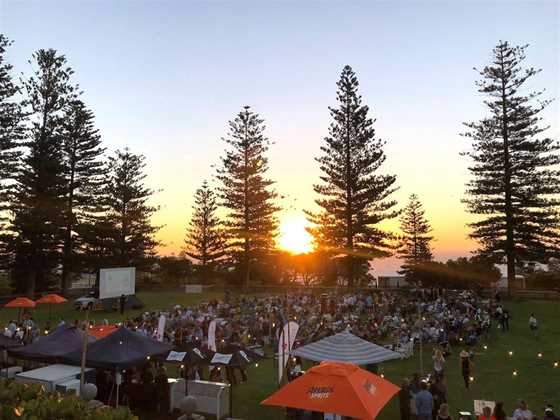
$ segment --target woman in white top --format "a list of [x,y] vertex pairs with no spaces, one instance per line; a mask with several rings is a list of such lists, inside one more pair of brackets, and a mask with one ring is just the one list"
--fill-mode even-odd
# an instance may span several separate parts
[[436,376],[443,376],[444,366],[445,362],[445,358],[443,355],[442,351],[439,349],[435,349],[433,359],[434,372]]

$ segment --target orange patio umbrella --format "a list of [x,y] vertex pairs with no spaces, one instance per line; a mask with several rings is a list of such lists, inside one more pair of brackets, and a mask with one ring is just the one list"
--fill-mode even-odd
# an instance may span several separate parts
[[265,400],[260,403],[266,405],[288,407],[326,413],[331,413],[360,419],[369,420],[374,419],[391,398],[401,389],[397,386],[374,374],[360,368],[354,364],[338,362],[321,362],[321,364],[310,369],[303,375],[283,387]]
[[90,326],[88,330],[88,334],[91,336],[95,337],[97,339],[101,339],[118,330],[118,326],[114,325],[97,325],[95,326]]
[[49,304],[49,320],[51,319],[52,305],[53,304],[59,304],[67,302],[67,301],[68,300],[63,297],[56,294],[48,294],[43,296],[35,302],[38,304]]
[[9,301],[6,305],[5,303],[4,307],[9,308],[18,308],[18,320],[22,319],[21,318],[21,309],[24,308],[35,308],[36,304],[36,302],[26,297],[19,297]]

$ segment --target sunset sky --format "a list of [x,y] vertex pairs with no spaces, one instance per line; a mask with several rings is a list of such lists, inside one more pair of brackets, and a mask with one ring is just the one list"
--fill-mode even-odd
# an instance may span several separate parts
[[[357,73],[364,102],[370,106],[378,135],[387,141],[385,172],[396,174],[400,189],[395,196],[402,207],[411,193],[419,194],[434,229],[436,257],[442,259],[467,254],[476,246],[467,239],[469,217],[461,201],[467,176],[467,162],[458,154],[470,146],[460,135],[463,121],[476,120],[483,114],[482,96],[476,92],[474,67],[483,67],[491,58],[491,48],[501,39],[516,44],[529,44],[527,64],[544,70],[532,81],[531,88],[546,88],[548,98],[560,98],[560,3],[556,1],[295,1],[59,1],[0,1],[0,30],[16,42],[7,54],[17,73],[33,71],[27,61],[38,48],[55,48],[64,54],[75,71],[74,79],[85,92],[83,98],[96,115],[97,125],[109,150],[126,147],[147,157],[149,185],[162,191],[153,198],[162,208],[154,222],[165,225],[158,236],[166,243],[161,252],[170,253],[180,250],[191,209],[193,193],[205,179],[211,179],[225,144],[219,139],[227,133],[227,121],[248,104],[266,120],[268,137],[276,143],[270,147],[270,175],[283,199],[280,221],[302,227],[302,209],[314,209],[312,184],[318,181],[318,166],[315,161],[330,122],[328,106],[335,105],[335,84],[344,65],[350,64]],[[560,139],[560,107],[557,99],[543,115],[553,138]],[[397,264],[391,259],[374,263],[377,274],[393,274]]]

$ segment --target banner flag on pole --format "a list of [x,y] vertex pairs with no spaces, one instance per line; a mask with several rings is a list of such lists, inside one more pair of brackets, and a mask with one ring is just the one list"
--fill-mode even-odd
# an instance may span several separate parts
[[209,325],[208,332],[208,348],[213,351],[215,352],[217,351],[216,342],[216,335],[215,337],[216,329],[216,320],[212,320]]
[[286,323],[280,335],[278,347],[278,373],[279,383],[281,382],[285,368],[299,328],[299,326],[295,321],[291,321]]
[[161,315],[159,319],[157,331],[157,341],[158,341],[162,342],[164,338],[164,333],[165,329],[166,319],[165,315]]

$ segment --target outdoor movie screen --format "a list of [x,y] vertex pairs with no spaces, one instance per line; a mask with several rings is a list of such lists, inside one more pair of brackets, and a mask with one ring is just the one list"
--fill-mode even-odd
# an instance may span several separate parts
[[99,298],[101,299],[119,297],[122,295],[135,295],[135,267],[126,267],[122,268],[100,269],[99,286]]

